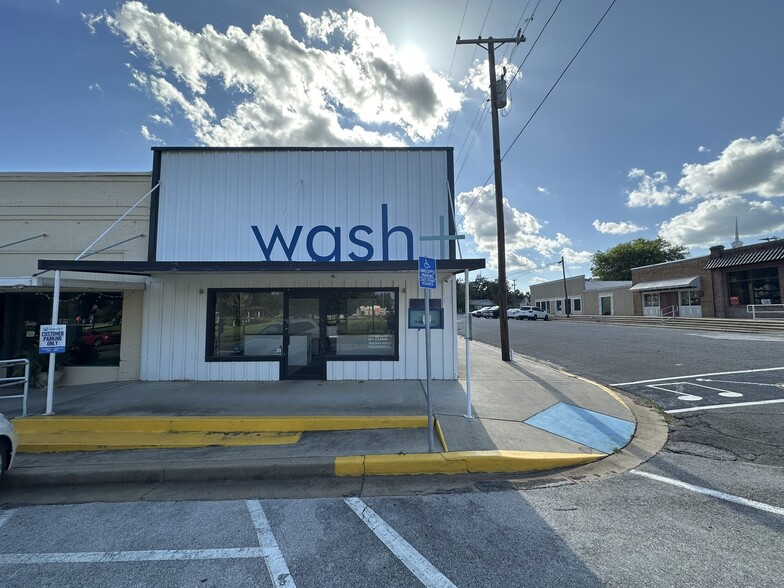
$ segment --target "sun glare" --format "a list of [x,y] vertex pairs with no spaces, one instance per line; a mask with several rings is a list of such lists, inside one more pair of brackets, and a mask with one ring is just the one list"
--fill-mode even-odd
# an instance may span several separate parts
[[425,69],[427,65],[425,55],[418,47],[410,44],[406,44],[398,51],[398,58],[402,68],[409,72],[417,72]]

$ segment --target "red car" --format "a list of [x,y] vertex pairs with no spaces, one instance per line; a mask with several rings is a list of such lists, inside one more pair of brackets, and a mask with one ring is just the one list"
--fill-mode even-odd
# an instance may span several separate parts
[[86,332],[81,335],[78,340],[82,345],[89,346],[99,347],[103,345],[120,344],[121,334],[122,333],[114,331],[108,331],[104,332]]

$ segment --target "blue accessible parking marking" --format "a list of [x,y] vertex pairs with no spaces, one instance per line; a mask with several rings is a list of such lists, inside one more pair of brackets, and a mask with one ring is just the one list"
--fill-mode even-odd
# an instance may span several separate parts
[[524,423],[557,435],[607,454],[626,445],[631,439],[635,429],[635,423],[601,413],[560,402],[528,419]]

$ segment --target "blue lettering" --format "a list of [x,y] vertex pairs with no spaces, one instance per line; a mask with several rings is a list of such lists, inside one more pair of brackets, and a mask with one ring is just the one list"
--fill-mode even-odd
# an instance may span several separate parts
[[[306,243],[308,253],[314,261],[341,261],[340,252],[340,228],[336,227],[333,229],[324,225],[318,225],[311,230],[308,234]],[[320,233],[327,233],[333,236],[333,251],[328,255],[324,256],[317,254],[313,248],[313,243],[316,236]]]
[[304,226],[298,225],[291,240],[291,245],[287,244],[283,237],[278,225],[276,225],[273,231],[269,246],[266,245],[257,226],[253,225],[251,228],[266,259],[266,261],[270,261],[270,256],[277,240],[280,242],[281,246],[286,254],[288,261],[292,261],[292,256],[302,230]]
[[[306,242],[307,253],[313,261],[341,261],[341,227],[331,227],[324,225],[317,225],[311,229],[307,235]],[[303,230],[303,225],[297,225],[289,241],[284,238],[279,225],[275,225],[268,243],[264,239],[258,226],[252,224],[251,228],[266,261],[272,261],[273,253],[278,243],[284,252],[289,262],[291,262]],[[395,233],[400,233],[404,236],[407,254],[405,259],[414,260],[414,236],[411,229],[402,225],[390,227],[389,219],[388,204],[381,204],[382,220],[382,257],[385,262],[390,260],[390,237]],[[375,254],[375,250],[368,237],[362,238],[361,234],[370,235],[375,231],[368,225],[361,224],[353,227],[349,230],[349,242],[360,249],[347,255],[353,261],[370,261]],[[316,252],[314,248],[314,243],[320,234],[329,234],[332,238],[332,250],[323,255]]]
[[407,236],[407,260],[414,260],[413,251],[413,242],[414,240],[412,231],[408,227],[398,226],[388,229],[388,204],[382,204],[382,230],[383,261],[389,261],[389,237],[392,233],[399,232]]
[[356,235],[357,232],[362,231],[370,235],[373,231],[368,225],[358,225],[350,229],[349,238],[352,243],[364,248],[367,252],[367,254],[363,256],[358,255],[354,253],[350,253],[349,256],[353,261],[368,261],[373,257],[374,249],[370,243],[370,242],[359,239]]

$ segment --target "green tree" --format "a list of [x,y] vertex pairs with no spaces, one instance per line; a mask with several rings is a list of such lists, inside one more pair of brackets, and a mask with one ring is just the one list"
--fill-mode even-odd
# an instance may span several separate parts
[[631,268],[678,260],[686,258],[689,253],[687,248],[682,245],[674,245],[660,237],[653,240],[639,238],[629,242],[619,244],[603,252],[597,251],[592,257],[592,264],[591,269],[593,277],[602,280],[631,280]]

